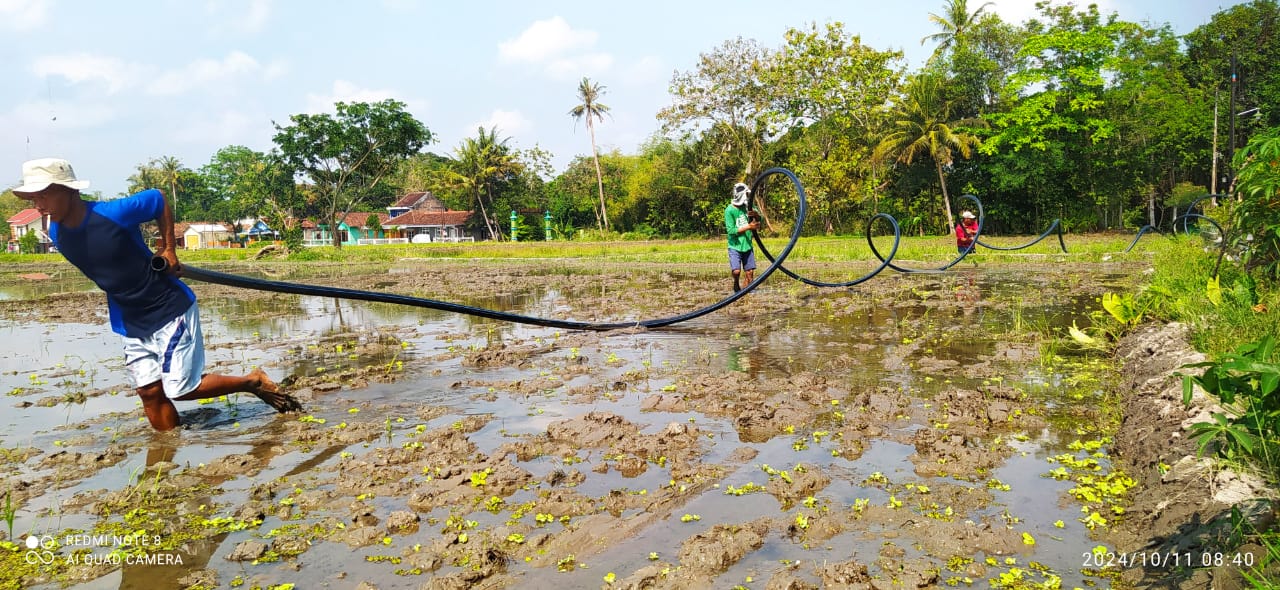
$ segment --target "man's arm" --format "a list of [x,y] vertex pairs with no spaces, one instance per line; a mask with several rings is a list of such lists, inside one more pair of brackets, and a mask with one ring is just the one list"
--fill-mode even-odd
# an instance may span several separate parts
[[166,271],[173,275],[178,276],[181,272],[181,267],[176,254],[176,244],[173,212],[163,191],[159,191],[163,205],[161,213],[156,220],[160,235],[160,250],[157,254],[165,259],[167,266]]

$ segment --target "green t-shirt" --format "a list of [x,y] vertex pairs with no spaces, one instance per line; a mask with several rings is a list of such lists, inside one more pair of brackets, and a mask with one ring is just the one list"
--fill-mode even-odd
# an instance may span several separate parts
[[736,251],[745,252],[752,250],[753,230],[747,230],[739,233],[738,229],[750,223],[747,212],[731,204],[726,207],[725,214],[725,223],[728,240],[728,247]]

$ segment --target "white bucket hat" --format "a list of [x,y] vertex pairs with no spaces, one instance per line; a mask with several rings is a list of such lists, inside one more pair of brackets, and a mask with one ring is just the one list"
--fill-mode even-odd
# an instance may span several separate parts
[[11,190],[16,193],[38,193],[53,184],[57,184],[78,190],[82,190],[89,187],[89,181],[78,180],[68,160],[56,158],[43,158],[24,162],[22,166],[22,185]]
[[961,215],[961,217],[967,219],[971,219],[975,218],[975,215],[969,211],[964,211]]

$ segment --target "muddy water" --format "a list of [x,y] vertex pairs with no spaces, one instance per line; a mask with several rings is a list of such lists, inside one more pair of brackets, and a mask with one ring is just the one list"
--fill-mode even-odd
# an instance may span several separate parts
[[[294,584],[299,588],[489,587],[565,588],[615,586],[763,588],[767,583],[984,587],[1060,579],[1064,587],[1098,582],[1085,556],[1100,541],[1082,517],[1108,507],[1072,497],[1079,477],[1052,478],[1064,455],[1095,462],[1087,477],[1107,474],[1106,447],[1080,447],[1097,439],[1105,369],[1046,341],[1041,334],[1087,320],[1098,296],[1133,280],[1135,268],[1104,265],[1068,268],[964,269],[942,275],[892,276],[855,289],[818,290],[778,277],[732,307],[669,330],[598,334],[565,333],[404,307],[198,287],[211,371],[239,374],[259,365],[304,401],[306,414],[278,416],[249,396],[179,406],[186,426],[179,434],[150,433],[124,380],[116,337],[102,324],[36,320],[18,313],[0,323],[3,357],[5,484],[16,492],[15,537],[144,528],[161,543],[148,552],[182,564],[71,564],[71,554],[110,555],[112,544],[55,547],[56,564],[30,568],[20,587],[62,579],[84,589]],[[715,267],[679,275],[643,267],[573,279],[555,269],[420,267],[408,263],[366,274],[308,273],[307,281],[390,290],[522,313],[572,318],[635,319],[664,316],[705,304],[727,283]],[[31,308],[99,305],[93,297],[31,300]]]

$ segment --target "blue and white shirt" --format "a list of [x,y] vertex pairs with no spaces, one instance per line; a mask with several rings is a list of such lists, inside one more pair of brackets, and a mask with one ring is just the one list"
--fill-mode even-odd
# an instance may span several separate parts
[[59,252],[106,293],[112,330],[121,335],[137,338],[147,338],[170,321],[184,313],[196,299],[188,286],[166,273],[151,271],[150,262],[153,254],[143,240],[139,227],[141,223],[158,219],[164,210],[164,198],[160,190],[150,189],[122,199],[98,202],[86,202],[87,211],[83,223],[76,227],[65,227],[55,221],[51,224],[50,235]]

